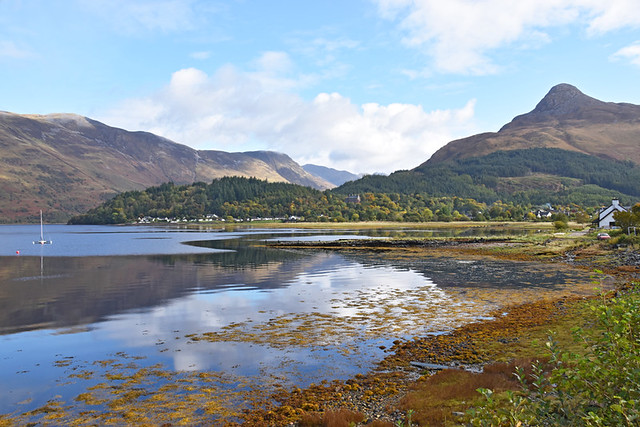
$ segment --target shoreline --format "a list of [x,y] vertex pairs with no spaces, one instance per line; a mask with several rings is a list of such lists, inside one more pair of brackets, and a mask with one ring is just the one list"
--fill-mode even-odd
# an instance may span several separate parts
[[[388,354],[375,368],[363,375],[358,375],[346,381],[336,381],[302,390],[284,391],[273,397],[278,405],[261,410],[255,410],[245,414],[243,420],[248,425],[322,425],[318,424],[301,424],[301,420],[321,420],[332,414],[344,417],[352,416],[359,420],[354,425],[393,426],[406,421],[410,406],[407,402],[409,396],[423,385],[435,382],[447,372],[471,371],[469,375],[482,371],[484,367],[514,364],[514,360],[532,360],[544,356],[548,331],[553,330],[565,341],[570,339],[568,331],[589,317],[584,312],[585,301],[599,297],[595,290],[590,296],[559,296],[554,298],[503,307],[489,314],[491,318],[464,325],[444,334],[418,337],[407,341],[395,341],[393,347],[385,350]],[[550,239],[532,242],[525,239],[496,237],[458,238],[342,240],[327,242],[273,242],[267,246],[291,249],[390,251],[407,251],[440,250],[487,255],[498,258],[563,264],[613,275],[598,283],[611,295],[625,287],[640,274],[640,254],[633,250],[618,251],[599,242],[591,244],[576,240],[576,236],[564,235],[563,241],[555,242]],[[438,408],[445,421],[439,425],[453,425],[462,422],[466,408],[470,407],[474,399],[480,402],[481,394],[463,397],[462,404]]]

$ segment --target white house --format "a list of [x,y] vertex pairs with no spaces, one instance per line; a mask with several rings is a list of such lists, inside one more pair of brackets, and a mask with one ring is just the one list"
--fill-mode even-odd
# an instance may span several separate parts
[[361,202],[361,199],[359,194],[350,194],[350,195],[346,197],[346,203],[356,203],[356,204]]
[[541,219],[545,218],[550,219],[553,215],[552,211],[550,210],[543,210],[539,209],[535,211],[534,214],[537,217],[535,218]]
[[598,228],[612,228],[616,226],[614,216],[615,212],[628,211],[629,209],[625,207],[620,205],[618,199],[613,199],[611,205],[605,208],[601,208],[599,212],[598,219],[595,221]]

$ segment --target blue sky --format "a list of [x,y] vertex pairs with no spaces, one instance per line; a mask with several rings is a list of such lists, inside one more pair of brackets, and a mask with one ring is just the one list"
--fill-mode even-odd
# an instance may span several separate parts
[[286,153],[300,163],[313,163],[361,173],[386,172],[415,167],[450,140],[499,129],[515,116],[530,111],[555,83],[569,83],[601,101],[640,103],[640,0],[357,0],[341,1],[259,0],[0,0],[0,110],[26,114],[75,113],[132,131],[146,130],[195,148],[229,151],[272,150]]

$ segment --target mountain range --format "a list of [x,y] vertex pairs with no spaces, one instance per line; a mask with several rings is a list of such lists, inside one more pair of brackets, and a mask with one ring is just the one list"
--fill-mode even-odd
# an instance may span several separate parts
[[332,188],[336,185],[307,171],[285,154],[265,151],[238,153],[194,149],[147,132],[132,132],[112,127],[88,118],[72,114],[28,115],[0,112],[0,222],[33,221],[40,208],[46,212],[48,221],[64,222],[71,215],[84,212],[123,191],[141,189],[167,182],[178,184],[188,184],[199,181],[207,182],[225,176],[255,177],[271,181],[294,183],[319,189]]
[[115,128],[85,117],[70,114],[28,115],[0,112],[0,222],[33,221],[40,208],[47,211],[47,221],[64,221],[72,215],[84,212],[120,192],[145,188],[167,182],[186,184],[228,176],[254,177],[271,181],[293,183],[320,189],[334,188],[337,194],[375,192],[467,197],[486,202],[500,200],[521,203],[575,203],[597,206],[612,197],[623,198],[623,204],[635,203],[640,197],[640,105],[604,102],[588,96],[570,84],[560,84],[553,87],[530,112],[516,117],[497,132],[482,133],[448,143],[422,164],[410,171],[397,171],[389,176],[369,175],[360,178],[347,172],[309,165],[302,167],[285,154],[263,151],[240,153],[193,149],[147,132],[132,132]]
[[358,179],[363,175],[359,175],[343,170],[338,170],[328,167],[310,164],[306,164],[302,166],[304,170],[311,174],[322,178],[336,186],[340,186],[346,182],[353,181]]

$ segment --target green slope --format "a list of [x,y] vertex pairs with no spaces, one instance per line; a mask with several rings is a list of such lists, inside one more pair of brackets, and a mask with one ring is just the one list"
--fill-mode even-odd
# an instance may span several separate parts
[[221,216],[230,215],[236,218],[279,216],[291,212],[291,214],[298,213],[301,206],[315,204],[323,194],[318,190],[296,184],[280,183],[272,183],[254,178],[224,177],[207,184],[201,182],[188,185],[178,185],[167,183],[141,191],[133,191],[122,193],[85,214],[72,217],[69,221],[70,224],[115,224],[134,221],[143,216],[177,218],[200,218],[205,215],[214,213]]
[[427,193],[432,196],[447,196],[468,197],[487,203],[499,200],[533,204],[544,203],[564,204],[573,203],[585,206],[600,205],[612,197],[618,197],[631,202],[640,198],[640,167],[629,161],[625,162],[601,158],[571,151],[552,148],[532,148],[528,149],[495,152],[484,156],[461,159],[432,164],[426,163],[411,171],[399,171],[387,176],[367,176],[359,180],[347,183],[333,191],[343,194],[369,192],[398,193],[402,194]]
[[[213,214],[241,219],[296,216],[309,220],[345,221],[370,220],[418,221],[465,219],[521,219],[531,206],[549,203],[562,206],[577,205],[587,208],[599,207],[617,196],[625,204],[635,204],[640,198],[640,168],[631,162],[604,159],[575,152],[551,148],[530,149],[495,152],[485,156],[461,159],[432,164],[426,163],[413,170],[396,172],[388,176],[366,176],[335,189],[323,192],[299,185],[261,181],[257,179],[231,178],[216,179],[209,184],[178,185],[166,184],[141,191],[123,193],[86,214],[72,218],[71,223],[120,223],[134,221],[143,216],[196,219]],[[349,194],[361,194],[360,203],[349,203],[345,197]]]

